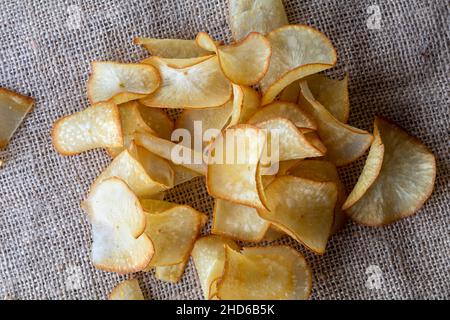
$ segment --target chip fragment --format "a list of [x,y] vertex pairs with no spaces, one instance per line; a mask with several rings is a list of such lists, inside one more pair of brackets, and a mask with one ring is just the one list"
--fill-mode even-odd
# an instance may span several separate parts
[[108,300],[126,300],[130,301],[135,300],[144,300],[144,297],[139,285],[138,279],[131,279],[123,281],[116,286],[109,295]]
[[177,59],[183,59],[200,57],[209,55],[212,53],[205,50],[198,46],[195,40],[173,39],[165,39],[143,38],[136,38],[133,43],[144,46],[153,56],[157,56],[162,58]]

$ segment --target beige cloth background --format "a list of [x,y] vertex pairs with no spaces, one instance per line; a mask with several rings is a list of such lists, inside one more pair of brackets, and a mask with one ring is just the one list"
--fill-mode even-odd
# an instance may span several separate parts
[[[0,171],[0,298],[25,299],[102,299],[121,278],[117,275],[96,271],[90,263],[90,227],[79,205],[90,184],[108,163],[108,158],[103,151],[87,153],[77,157],[65,158],[58,156],[52,148],[49,133],[55,119],[87,107],[85,87],[91,60],[135,61],[146,56],[145,52],[131,43],[134,36],[193,38],[198,31],[206,31],[214,36],[230,41],[230,33],[227,24],[227,6],[225,0],[142,0],[120,1],[1,0],[0,5],[0,85],[37,98],[36,108],[0,156],[7,164]],[[332,39],[339,53],[339,63],[333,74],[341,77],[346,71],[351,75],[351,124],[371,131],[374,114],[383,115],[397,122],[426,143],[438,157],[438,178],[433,196],[416,216],[382,229],[364,228],[351,223],[330,242],[327,255],[320,257],[315,256],[288,239],[284,239],[305,254],[315,273],[313,299],[375,299],[450,298],[449,113],[449,17],[448,2],[444,0],[378,1],[381,15],[381,30],[372,30],[367,27],[369,0],[285,0],[290,23],[305,23],[321,29]],[[156,299],[198,299],[202,294],[191,262],[181,283],[172,285],[156,281],[151,274],[138,274],[146,296]],[[211,213],[211,202],[200,179],[171,191],[167,199],[188,204],[204,212]],[[359,174],[361,164],[342,170],[344,180],[350,189]],[[382,280],[378,289],[365,284],[370,277]]]

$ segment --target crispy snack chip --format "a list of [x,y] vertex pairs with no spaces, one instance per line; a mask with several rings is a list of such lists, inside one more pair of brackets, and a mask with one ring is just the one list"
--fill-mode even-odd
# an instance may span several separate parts
[[139,286],[139,283],[137,279],[129,279],[131,280],[126,280],[120,283],[113,289],[108,298],[110,300],[129,300],[127,301],[136,300],[144,300],[143,294]]
[[144,233],[146,225],[145,215],[141,205],[138,199],[125,182],[117,178],[111,178],[101,182],[93,187],[90,192],[87,200],[81,205],[87,213],[92,226],[92,234],[93,238],[92,251],[92,259],[95,267],[104,271],[115,272],[122,274],[137,272],[143,270],[148,264],[152,258],[154,251],[152,242]]
[[266,34],[275,29],[286,25],[289,23],[281,0],[229,0],[229,22],[232,33],[235,40],[238,41],[244,38],[251,32],[258,32],[262,34]]
[[224,272],[222,278],[218,281],[217,288],[217,295],[219,299],[224,300],[306,300],[310,295],[312,287],[312,273],[304,258],[298,252],[291,248],[286,246],[278,246],[276,247],[264,247],[244,248],[241,254],[227,247],[226,251]]
[[159,137],[167,140],[171,140],[171,136],[175,126],[174,122],[170,118],[167,113],[162,110],[158,108],[153,108],[144,106],[139,103],[138,106],[139,111],[143,120],[156,134]]
[[278,178],[267,187],[265,191],[268,202],[268,207],[270,211],[266,210],[258,210],[261,217],[267,220],[313,251],[319,254],[325,253],[326,246],[329,238],[334,219],[334,211],[336,204],[338,193],[336,185],[331,182],[319,182],[291,176],[283,176]]
[[301,105],[305,107],[310,114],[314,116],[318,126],[318,133],[320,137],[327,149],[327,158],[339,167],[349,164],[363,155],[372,143],[373,137],[370,133],[347,125],[339,121],[324,107],[313,97],[306,81],[301,81]]
[[155,267],[155,277],[160,280],[166,282],[172,283],[176,283],[180,281],[184,273],[188,260],[187,260],[178,264],[169,266],[159,266]]
[[376,118],[375,123],[375,132],[376,140],[372,147],[368,161],[355,188],[351,193],[349,202],[344,205],[344,208],[353,203],[346,211],[352,219],[359,223],[370,226],[380,226],[396,222],[413,214],[421,208],[433,191],[436,174],[436,161],[434,155],[418,140],[411,136],[398,126],[382,118]]
[[320,32],[310,27],[302,25],[290,25],[274,30],[267,35],[272,47],[272,55],[269,69],[261,82],[261,88],[263,93],[262,106],[272,102],[282,90],[295,81],[305,77],[333,67],[336,63],[337,59],[336,52],[329,39]]
[[91,76],[88,82],[88,96],[91,103],[105,102],[107,101],[119,104],[125,103],[129,101],[143,98],[158,89],[161,83],[161,78],[155,67],[145,64],[126,64],[111,62],[93,62]]
[[99,103],[80,112],[61,119],[55,123],[52,134],[52,138],[55,148],[60,154],[68,156],[78,154],[90,150],[98,148],[119,148],[123,146],[124,142],[118,106],[112,103]]
[[216,107],[223,105],[231,98],[232,92],[231,82],[223,75],[217,56],[211,58],[197,64],[184,68],[174,68],[159,58],[155,58],[151,62],[154,67],[159,70],[162,78],[162,85],[158,91],[151,95],[141,100],[141,103],[149,107],[166,108],[181,108],[188,109]]
[[23,96],[4,88],[0,88],[0,149],[5,148],[9,142],[11,138],[23,121],[27,114],[30,112],[34,105],[35,101],[31,98]]
[[136,38],[133,43],[144,46],[153,56],[157,56],[162,58],[177,59],[183,59],[200,57],[204,56],[211,55],[212,52],[207,51],[198,46],[195,40],[171,39],[164,39],[142,38]]

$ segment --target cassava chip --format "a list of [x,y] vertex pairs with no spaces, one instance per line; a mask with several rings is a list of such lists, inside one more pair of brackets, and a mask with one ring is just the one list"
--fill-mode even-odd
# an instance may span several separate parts
[[334,219],[334,211],[336,204],[338,192],[335,184],[331,182],[319,182],[291,176],[283,176],[278,178],[267,187],[265,191],[268,202],[268,207],[270,211],[266,210],[258,210],[261,217],[267,220],[316,253],[321,254],[325,252],[326,247]]
[[170,66],[162,60],[157,58],[152,60],[152,65],[158,69],[162,78],[162,86],[153,94],[141,100],[143,104],[150,107],[165,108],[180,108],[189,109],[215,107],[225,104],[231,98],[232,92],[231,82],[223,75],[218,61],[218,57],[215,56],[202,62],[186,68],[174,68]]
[[88,96],[91,103],[104,102],[108,101],[120,104],[133,100],[140,99],[154,92],[161,85],[161,78],[155,67],[145,64],[124,64],[112,62],[93,62],[91,76],[88,82]]
[[143,294],[139,286],[139,283],[137,279],[129,279],[131,280],[126,280],[120,283],[113,289],[108,298],[110,300],[126,300],[130,301],[135,300],[144,300]]
[[312,94],[318,102],[324,106],[336,119],[343,123],[347,123],[349,116],[350,108],[348,86],[348,78],[347,74],[343,80],[336,80],[328,78],[325,74],[316,74],[308,77],[306,80]]
[[[361,179],[353,193],[363,193],[358,200],[346,211],[352,219],[362,224],[372,226],[380,226],[392,223],[409,216],[419,210],[430,196],[433,190],[436,176],[436,161],[434,155],[418,140],[396,125],[382,118],[376,118],[375,123],[375,136],[379,135],[381,142],[384,146],[384,149],[374,144],[371,158],[363,171]],[[379,165],[382,161],[381,168],[375,180],[371,182]],[[364,193],[359,191],[360,188],[366,189]],[[377,154],[384,151],[383,155]],[[367,184],[371,185],[367,188]]]
[[309,298],[312,287],[312,273],[304,258],[298,252],[291,248],[286,246],[277,246],[275,247],[266,247],[244,248],[242,253],[227,248],[226,252],[224,273],[217,285],[217,295],[219,299],[224,300],[305,300]]
[[148,267],[165,266],[171,266],[179,264],[185,261],[189,256],[195,242],[202,228],[206,216],[189,207],[185,206],[177,206],[162,212],[153,213],[147,211],[146,216],[147,221],[145,233],[151,240],[154,245],[154,255]]
[[23,96],[4,88],[0,88],[0,149],[5,148],[13,135],[21,124],[28,113],[30,112],[34,105],[35,101],[31,98]]
[[209,59],[213,57],[215,55],[208,55],[206,56],[199,57],[193,58],[178,58],[180,59],[174,58],[163,58],[159,56],[153,56],[145,59],[140,62],[144,64],[148,64],[152,65],[155,64],[159,61],[163,62],[168,66],[175,69],[182,69],[190,67]]
[[192,255],[199,279],[200,279],[200,283],[205,299],[212,299],[216,292],[211,292],[211,288],[213,287],[213,283],[217,281],[222,275],[225,261],[225,247],[227,246],[235,250],[240,250],[239,246],[232,240],[227,238],[215,235],[209,235],[201,238],[197,240],[192,251]]
[[180,281],[184,273],[188,260],[187,260],[178,264],[170,266],[157,266],[155,269],[155,277],[159,280],[166,282],[172,283],[176,283]]
[[92,259],[95,267],[104,271],[115,272],[123,274],[137,272],[143,270],[149,263],[152,258],[154,251],[152,242],[144,233],[146,225],[146,218],[138,199],[125,182],[117,178],[112,178],[103,181],[92,188],[87,199],[82,206],[87,213],[92,226],[92,234],[93,238],[92,251]]
[[61,119],[55,123],[52,134],[52,138],[55,148],[60,154],[68,156],[78,154],[90,150],[98,148],[119,148],[123,146],[123,138],[120,117],[118,107],[112,103],[99,103],[80,112]]
[[159,137],[167,140],[171,140],[171,136],[175,126],[173,121],[169,117],[167,113],[160,109],[147,107],[140,104],[139,103],[138,108],[140,113],[143,120]]
[[313,97],[306,81],[301,81],[301,104],[310,114],[314,116],[318,126],[318,133],[323,143],[327,149],[327,158],[339,167],[349,164],[363,155],[370,146],[373,139],[372,135],[366,131],[355,128],[338,121],[334,116]]
[[289,85],[280,93],[279,100],[285,102],[297,103],[299,98],[300,92],[300,90],[299,81],[295,81]]
[[243,102],[238,123],[247,123],[250,118],[259,108],[261,104],[261,97],[259,93],[255,90],[250,87],[244,86],[240,86],[243,96]]
[[135,38],[134,43],[144,46],[153,56],[157,56],[162,58],[177,59],[194,58],[209,55],[212,53],[205,50],[198,46],[195,40],[171,39],[164,39],[142,38]]
[[267,35],[272,47],[272,55],[269,69],[261,82],[261,87],[263,94],[262,105],[272,102],[282,90],[295,81],[305,77],[333,67],[336,63],[337,59],[336,52],[328,38],[320,32],[310,27],[302,25],[290,25],[274,30]]
[[227,130],[218,137],[211,148],[207,171],[207,185],[208,191],[213,197],[256,208],[265,208],[263,192],[262,188],[258,180],[260,181],[258,167],[266,141],[266,137],[262,130],[249,125],[239,125]]
[[260,218],[256,209],[254,208],[241,205],[219,199],[216,199],[213,214],[213,218],[212,233],[229,237],[237,240],[251,242],[257,242],[261,241],[270,225],[268,222]]
[[229,0],[229,22],[232,33],[235,40],[238,41],[244,38],[251,32],[258,32],[262,34],[266,34],[275,29],[289,24],[284,8],[283,4],[281,0]]

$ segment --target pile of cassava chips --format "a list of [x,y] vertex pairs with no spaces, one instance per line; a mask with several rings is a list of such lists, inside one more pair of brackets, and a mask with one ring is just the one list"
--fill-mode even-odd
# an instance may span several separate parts
[[[318,30],[304,25],[289,25],[281,0],[229,0],[230,24],[235,42],[226,45],[201,31],[195,40],[138,38],[134,41],[149,50],[150,57],[138,63],[94,62],[88,85],[88,97],[93,105],[80,112],[57,121],[52,134],[54,146],[59,153],[68,156],[103,147],[114,160],[93,183],[82,205],[92,225],[92,262],[100,270],[124,274],[153,271],[158,279],[169,282],[179,281],[190,258],[194,261],[205,299],[308,299],[312,286],[312,272],[303,256],[291,247],[261,245],[286,234],[317,254],[325,254],[329,237],[345,225],[346,217],[364,225],[380,226],[398,221],[415,213],[429,197],[433,189],[436,172],[435,157],[425,146],[393,123],[381,117],[375,119],[374,134],[348,125],[349,111],[348,76],[341,80],[330,79],[320,72],[333,68],[337,61],[336,51],[329,39]],[[209,193],[215,200],[210,235],[200,236],[209,217],[188,206],[163,201],[165,191],[203,175]],[[367,162],[353,191],[347,194],[336,169],[350,164],[368,152]],[[125,281],[112,291],[110,299],[144,299],[136,279]],[[177,117],[169,117],[168,109],[177,109]]]

